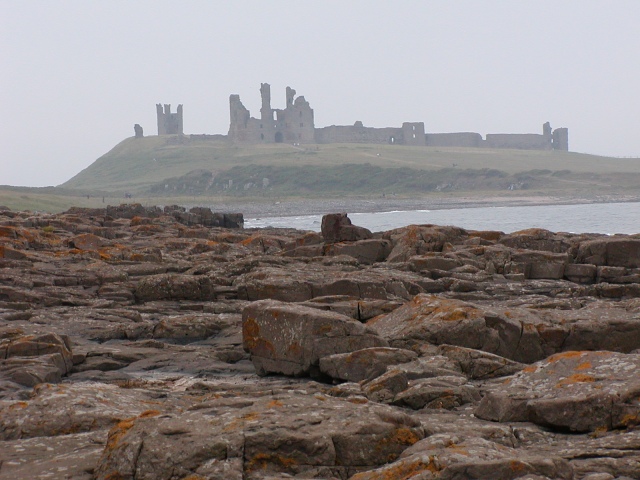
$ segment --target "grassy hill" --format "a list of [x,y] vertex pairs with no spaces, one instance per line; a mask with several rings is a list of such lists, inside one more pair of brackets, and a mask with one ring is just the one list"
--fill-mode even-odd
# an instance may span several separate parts
[[[476,197],[501,196],[506,198],[551,196],[560,199],[574,198],[606,200],[640,198],[640,159],[620,159],[568,152],[350,144],[310,145],[234,145],[219,137],[152,136],[139,139],[129,137],[60,187],[34,188],[0,186],[0,204],[15,209],[61,211],[73,206],[97,207],[129,201],[139,201],[147,205],[175,203],[180,204],[211,204],[229,202],[259,202],[291,199],[377,197],[388,195],[411,199],[431,197],[456,198],[462,195]],[[131,199],[125,198],[125,193],[131,194]]]
[[[408,176],[425,176],[426,171],[440,177],[436,182],[428,182],[432,189],[437,188],[438,182],[446,184],[461,171],[467,171],[469,177],[475,171],[484,178],[487,171],[494,171],[493,176],[509,177],[509,183],[520,183],[514,176],[528,172],[541,172],[545,175],[557,174],[555,180],[564,175],[564,184],[589,185],[589,180],[609,186],[611,181],[625,183],[618,186],[625,188],[632,186],[631,177],[637,182],[640,174],[640,159],[621,159],[566,152],[459,148],[394,146],[388,145],[339,144],[296,146],[285,144],[235,146],[223,140],[192,139],[188,136],[153,136],[140,139],[130,138],[123,141],[87,168],[62,185],[63,188],[88,190],[97,189],[114,192],[148,193],[152,189],[183,178],[183,184],[196,176],[194,172],[209,172],[214,181],[223,177],[233,168],[245,168],[243,175],[247,177],[247,170],[255,170],[259,182],[268,177],[272,189],[278,186],[277,178],[289,177],[287,191],[294,187],[290,177],[298,175],[302,179],[308,180],[309,175],[334,175],[333,191],[351,191],[354,184],[366,184],[372,175],[384,177],[386,169],[407,169]],[[335,168],[347,165],[365,165],[371,168],[338,171],[337,176]],[[258,173],[259,167],[269,167],[278,171]],[[384,187],[384,181],[370,187],[377,189]],[[496,188],[503,188],[503,182]],[[357,176],[362,176],[360,183]]]

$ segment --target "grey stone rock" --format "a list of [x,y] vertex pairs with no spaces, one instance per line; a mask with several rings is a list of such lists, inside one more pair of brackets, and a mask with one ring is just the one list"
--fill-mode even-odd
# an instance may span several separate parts
[[243,343],[245,350],[249,353],[258,373],[263,375],[267,373],[278,373],[297,376],[308,374],[317,367],[321,358],[338,353],[346,353],[370,347],[385,347],[388,343],[362,324],[348,317],[332,312],[321,311],[317,309],[270,300],[265,300],[252,303],[243,310]]

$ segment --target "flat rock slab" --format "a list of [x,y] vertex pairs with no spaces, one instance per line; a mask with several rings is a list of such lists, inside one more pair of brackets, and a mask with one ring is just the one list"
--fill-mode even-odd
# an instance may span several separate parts
[[0,452],[0,479],[50,479],[55,478],[79,480],[89,480],[93,478],[93,470],[103,450],[107,435],[106,429],[98,431],[52,437],[42,437],[17,440],[3,442]]
[[54,437],[109,428],[121,420],[138,414],[158,405],[152,393],[134,389],[122,388],[95,382],[81,382],[73,384],[41,384],[34,389],[29,400],[24,401],[0,400],[0,440],[13,440],[37,437]]
[[475,413],[480,418],[501,422],[528,421],[562,431],[583,432],[630,427],[640,423],[640,354],[623,354],[605,351],[587,352],[572,351],[557,354],[526,368],[503,382],[492,386],[490,391],[483,399]]
[[448,344],[488,352],[517,362],[532,363],[564,350],[608,350],[628,353],[640,347],[640,319],[637,314],[637,308],[630,304],[618,306],[599,301],[587,303],[585,307],[573,310],[553,309],[545,310],[543,306],[533,305],[529,308],[486,305],[419,293],[409,302],[390,313],[373,318],[366,323],[397,348],[416,349],[425,344],[439,345]]
[[320,358],[339,353],[346,353],[370,347],[387,347],[387,342],[361,323],[338,313],[271,300],[263,300],[251,304],[243,310],[243,346],[250,355],[258,374],[277,373],[295,376],[301,376],[309,374],[313,368],[317,368]]
[[106,447],[96,469],[96,478],[144,479],[165,480],[193,475],[198,478],[250,479],[268,477],[283,478],[277,474],[301,475],[305,478],[346,478],[352,474],[396,459],[404,450],[425,437],[420,422],[390,407],[361,400],[335,398],[319,394],[311,395],[291,393],[260,397],[212,398],[201,405],[193,405],[192,411],[180,414],[139,417],[116,425],[110,432]]

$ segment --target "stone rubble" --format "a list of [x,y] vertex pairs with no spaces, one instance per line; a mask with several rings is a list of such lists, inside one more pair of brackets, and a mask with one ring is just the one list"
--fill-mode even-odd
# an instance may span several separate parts
[[377,234],[353,225],[345,213],[324,216],[321,234],[285,229],[243,229],[242,215],[216,213],[204,208],[147,208],[137,204],[99,209],[73,209],[58,215],[0,210],[0,479],[281,479],[288,478],[351,479],[570,479],[603,480],[640,479],[640,235],[569,234],[532,229],[519,232],[471,231],[452,226],[414,225]]

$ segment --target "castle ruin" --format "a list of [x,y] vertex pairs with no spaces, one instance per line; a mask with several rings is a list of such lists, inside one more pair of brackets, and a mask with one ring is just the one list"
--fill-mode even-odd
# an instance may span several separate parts
[[260,90],[262,101],[259,119],[251,117],[249,112],[240,101],[239,95],[230,95],[230,127],[228,136],[231,141],[238,143],[256,144],[261,143],[316,143],[315,137],[314,118],[313,110],[303,96],[295,97],[296,91],[287,86],[286,91],[286,107],[282,109],[271,109],[271,98],[270,85],[262,82]]
[[315,128],[313,110],[303,96],[295,97],[296,91],[289,87],[286,88],[286,107],[282,109],[272,109],[270,84],[262,83],[260,89],[262,104],[259,118],[251,117],[249,110],[245,108],[237,94],[230,95],[230,125],[228,137],[233,143],[248,144],[291,143],[314,144],[343,143],[391,144],[402,145],[518,149],[541,150],[557,150],[568,151],[568,128],[560,128],[552,130],[549,122],[543,124],[542,134],[487,134],[485,139],[479,133],[471,132],[449,133],[425,133],[424,122],[404,122],[401,127],[391,127],[381,128],[365,127],[360,120],[349,126],[338,126],[334,125],[320,128]]
[[157,113],[158,135],[167,135],[174,134],[183,135],[183,106],[178,104],[177,113],[171,113],[171,107],[169,104],[165,104],[163,109],[163,104],[157,104],[156,107]]
[[[271,89],[269,83],[262,83],[260,88],[261,100],[260,118],[254,118],[242,103],[238,94],[230,94],[230,126],[226,139],[237,144],[275,144],[279,143],[302,144],[357,143],[444,147],[457,147],[568,151],[568,128],[558,128],[553,130],[547,121],[542,127],[542,134],[486,134],[484,139],[481,134],[473,132],[441,133],[426,133],[424,122],[404,122],[401,127],[389,127],[381,128],[367,127],[359,120],[352,125],[340,126],[333,125],[319,128],[315,127],[313,110],[303,96],[296,96],[296,90],[286,86],[285,97],[285,108],[281,109],[271,108]],[[178,106],[177,113],[171,113],[171,105],[157,104],[158,135],[183,135],[183,112],[182,105]],[[191,135],[200,139],[226,138],[222,135]]]

